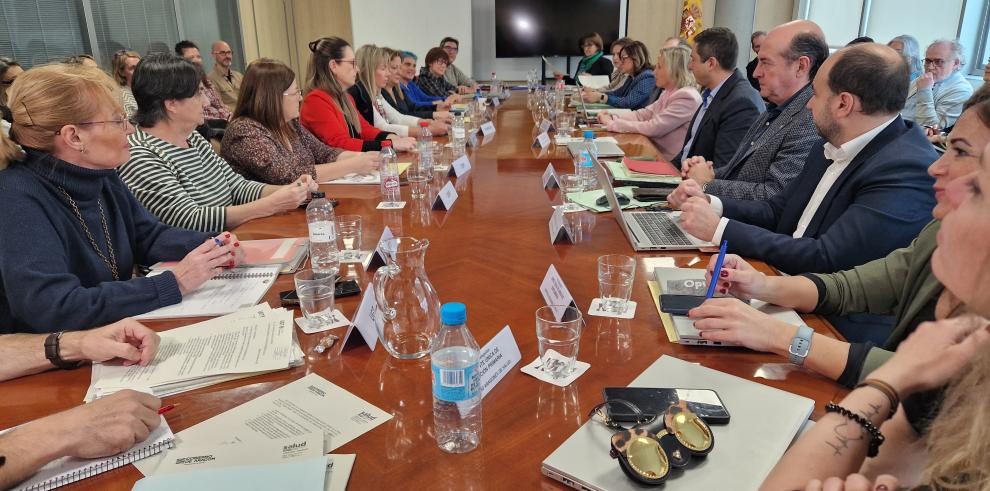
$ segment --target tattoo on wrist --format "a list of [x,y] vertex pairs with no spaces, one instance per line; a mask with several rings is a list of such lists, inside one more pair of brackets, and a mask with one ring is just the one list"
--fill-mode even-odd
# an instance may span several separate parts
[[[835,425],[833,429],[833,437],[825,442],[834,451],[833,456],[841,456],[845,450],[849,448],[851,443],[867,440],[869,436],[866,430],[856,423],[847,419]],[[872,421],[872,417],[880,413],[882,408],[880,404],[872,403],[868,403],[869,410],[860,410],[859,413],[868,420]]]

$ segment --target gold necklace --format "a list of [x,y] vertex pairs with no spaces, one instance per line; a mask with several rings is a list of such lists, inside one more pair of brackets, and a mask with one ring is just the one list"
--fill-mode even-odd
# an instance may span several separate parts
[[59,191],[63,194],[68,201],[73,212],[82,226],[83,230],[92,246],[95,251],[110,270],[115,281],[120,280],[115,253],[112,244],[107,222],[101,200],[97,199],[100,215],[100,220],[102,225],[109,254],[109,258],[101,251],[80,212],[79,208],[73,198],[60,186],[56,186]]

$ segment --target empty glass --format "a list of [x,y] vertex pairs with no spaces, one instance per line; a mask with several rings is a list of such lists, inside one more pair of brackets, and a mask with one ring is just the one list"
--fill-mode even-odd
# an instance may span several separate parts
[[331,272],[315,272],[311,269],[304,269],[295,273],[294,280],[296,290],[300,303],[300,309],[309,326],[314,329],[333,323],[334,318],[333,314],[335,306],[335,274]]
[[584,207],[575,202],[571,194],[584,191],[584,183],[580,176],[573,174],[563,174],[559,176],[559,183],[561,191],[564,212],[572,212],[581,211]]
[[603,255],[598,258],[598,277],[599,289],[602,308],[606,311],[616,313],[623,313],[626,309],[628,301],[631,295],[633,281],[635,276],[635,259],[631,257],[622,255]]
[[338,237],[340,241],[340,252],[341,262],[352,262],[361,260],[362,232],[362,217],[359,215],[337,215],[335,221],[336,221]]
[[410,194],[412,199],[420,199],[426,197],[429,186],[429,182],[433,175],[433,169],[419,169],[421,168],[414,169],[410,168],[407,172],[407,177],[410,187]]
[[581,334],[584,324],[581,312],[572,306],[550,305],[538,308],[536,312],[536,331],[540,359],[542,364],[542,370],[553,378],[564,378],[572,373],[578,353]]

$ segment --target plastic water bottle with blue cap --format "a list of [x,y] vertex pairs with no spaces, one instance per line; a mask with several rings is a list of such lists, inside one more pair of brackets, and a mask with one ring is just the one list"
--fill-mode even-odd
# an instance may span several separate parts
[[579,145],[574,159],[575,163],[575,172],[579,177],[585,189],[589,190],[597,188],[597,180],[594,165],[593,157],[597,157],[597,147],[594,138],[594,133],[590,130],[586,130],[583,135],[583,142]]
[[481,394],[478,369],[479,347],[466,325],[466,308],[464,303],[445,303],[441,308],[442,326],[431,344],[431,352],[433,405],[436,440],[440,450],[451,453],[466,453],[476,448],[480,442],[482,421]]

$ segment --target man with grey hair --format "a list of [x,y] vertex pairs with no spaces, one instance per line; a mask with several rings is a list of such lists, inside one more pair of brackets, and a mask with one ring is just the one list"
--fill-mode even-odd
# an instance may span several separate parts
[[973,93],[973,88],[961,73],[963,62],[961,45],[956,40],[935,40],[926,50],[923,65],[924,71],[921,76],[911,82],[905,106],[901,113],[902,117],[920,125],[944,127],[953,126],[961,113],[963,105]]
[[756,91],[760,91],[760,82],[755,78],[754,73],[759,61],[759,54],[764,40],[766,39],[767,33],[763,31],[756,31],[751,36],[751,50],[757,55],[746,65],[747,78]]

